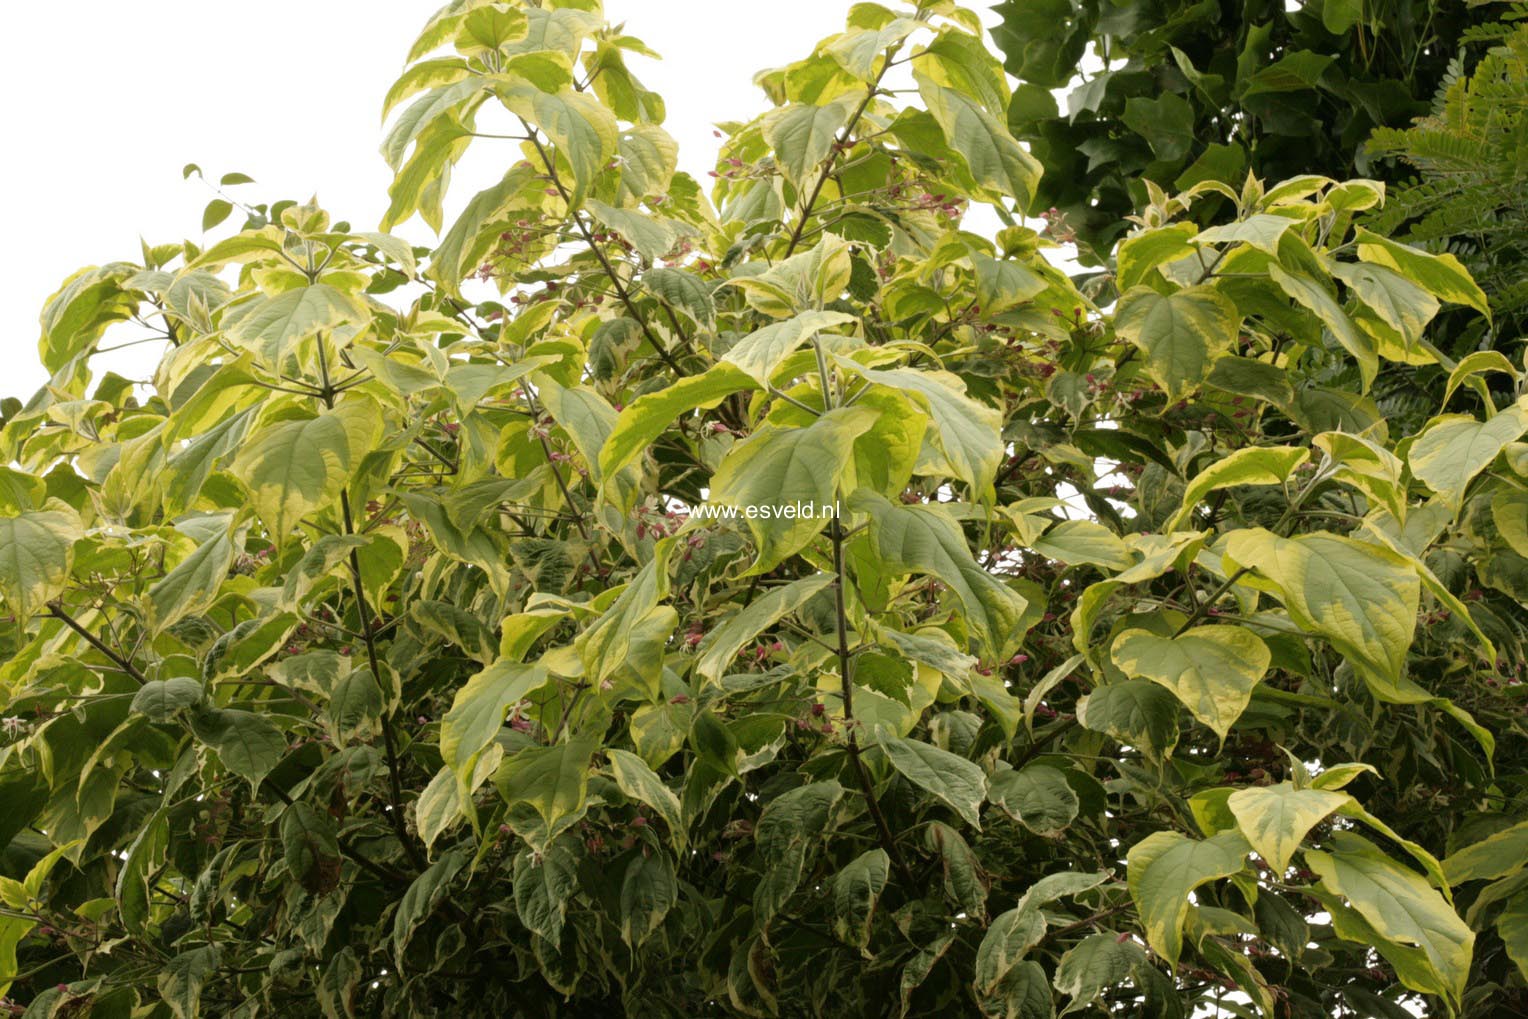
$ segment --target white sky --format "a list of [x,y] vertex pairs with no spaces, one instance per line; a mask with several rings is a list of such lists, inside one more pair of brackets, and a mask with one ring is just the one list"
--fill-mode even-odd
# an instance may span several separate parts
[[[347,219],[358,229],[374,229],[386,207],[390,173],[378,152],[380,103],[417,31],[439,4],[431,0],[146,0],[78,0],[70,5],[0,3],[0,88],[11,143],[0,173],[6,195],[8,235],[0,259],[0,396],[26,397],[47,378],[36,357],[38,310],[63,279],[84,265],[140,259],[139,236],[158,244],[200,237],[201,209],[213,195],[196,179],[182,181],[181,166],[195,161],[212,177],[235,170],[257,180],[234,193],[254,201],[317,196],[337,219]],[[681,142],[681,165],[705,183],[715,152],[711,123],[760,113],[766,100],[751,83],[753,72],[803,57],[819,38],[842,29],[848,0],[606,0],[606,15],[665,56],[662,62],[634,59],[633,70],[668,101],[667,129]],[[484,139],[469,153],[453,180],[447,215],[503,172]],[[111,357],[110,368],[142,375],[155,346]],[[429,229],[416,219],[394,231],[428,243]]]

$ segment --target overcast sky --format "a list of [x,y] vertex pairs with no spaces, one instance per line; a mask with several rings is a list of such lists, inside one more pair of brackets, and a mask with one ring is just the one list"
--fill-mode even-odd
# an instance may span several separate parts
[[[258,180],[238,192],[255,201],[316,195],[335,217],[374,230],[385,208],[390,173],[378,152],[380,100],[399,72],[407,47],[438,4],[429,0],[147,0],[78,0],[70,5],[0,4],[0,86],[11,141],[4,167],[8,236],[0,254],[0,396],[27,396],[47,378],[36,357],[39,307],[64,279],[81,266],[139,257],[139,236],[157,244],[200,237],[201,209],[212,196],[203,183],[180,177],[183,164],[197,162],[212,176],[238,170]],[[746,118],[764,109],[765,99],[751,83],[753,72],[805,56],[817,39],[842,29],[848,0],[605,0],[607,14],[664,56],[663,62],[634,60],[633,69],[668,101],[667,127],[681,145],[681,166],[703,179],[714,157],[713,121]],[[490,154],[475,147],[454,178],[448,212],[503,173]],[[426,243],[431,232],[416,219],[394,231]],[[117,371],[143,366],[149,348],[138,348],[136,360],[111,363]]]

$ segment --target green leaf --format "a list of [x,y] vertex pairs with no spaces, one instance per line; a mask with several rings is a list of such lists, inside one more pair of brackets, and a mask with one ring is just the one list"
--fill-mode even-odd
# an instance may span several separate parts
[[1194,223],[1178,222],[1132,234],[1121,241],[1115,252],[1117,286],[1122,294],[1153,278],[1160,279],[1160,274],[1153,273],[1158,267],[1193,255],[1197,250],[1191,242],[1199,229]]
[[1350,800],[1348,794],[1311,788],[1298,789],[1289,781],[1274,785],[1239,789],[1228,797],[1227,804],[1242,832],[1252,847],[1271,867],[1276,875],[1284,874],[1294,853],[1312,828]]
[[136,272],[137,267],[127,263],[118,262],[84,269],[71,276],[45,303],[41,316],[40,359],[50,373],[56,373],[77,357],[93,349],[107,327],[115,322],[127,319],[135,312],[142,298],[142,294],[124,289],[124,282]]
[[223,327],[231,343],[256,353],[268,366],[281,367],[298,343],[321,331],[332,330],[346,323],[361,323],[370,317],[356,299],[325,283],[316,283],[283,292],[273,297],[263,297],[230,309],[223,321]]
[[667,267],[651,268],[641,276],[640,282],[654,295],[668,305],[687,314],[697,325],[709,329],[715,325],[716,307],[709,288],[701,278],[684,270]]
[[765,863],[765,876],[755,886],[754,907],[761,928],[766,927],[793,895],[805,872],[808,856],[814,845],[830,830],[832,814],[843,794],[843,789],[836,781],[826,780],[797,787],[776,797],[765,806],[755,829],[755,839],[759,854]]
[[550,677],[542,666],[522,665],[501,659],[474,675],[460,687],[451,702],[451,708],[440,722],[440,754],[463,787],[470,782],[478,757],[500,731],[509,709],[549,682]]
[[1307,850],[1304,855],[1307,866],[1316,873],[1323,887],[1336,895],[1343,896],[1380,936],[1397,945],[1419,947],[1436,979],[1436,986],[1414,988],[1434,993],[1446,993],[1455,1004],[1462,999],[1470,971],[1475,936],[1443,898],[1421,875],[1399,864],[1364,839],[1349,832],[1337,832],[1332,852]]
[[1210,493],[1221,488],[1244,485],[1284,485],[1296,468],[1310,457],[1306,448],[1283,446],[1250,446],[1232,452],[1211,464],[1193,478],[1184,491],[1182,506],[1178,512],[1163,528],[1168,531],[1180,530],[1189,522],[1193,509]]
[[1486,296],[1453,254],[1433,255],[1393,241],[1361,227],[1355,230],[1359,259],[1393,270],[1443,301],[1466,305],[1473,308],[1489,319],[1491,312]]
[[1126,100],[1121,119],[1125,125],[1145,139],[1158,159],[1170,162],[1182,159],[1190,150],[1194,142],[1194,109],[1187,100],[1173,92],[1164,92],[1155,98],[1133,97]]
[[1169,754],[1179,740],[1178,701],[1167,689],[1151,681],[1133,679],[1097,687],[1080,702],[1077,709],[1077,721],[1087,729],[1107,734],[1120,743],[1143,748],[1158,761]]
[[169,1006],[176,1019],[198,1019],[201,1015],[201,998],[206,984],[217,972],[221,963],[220,949],[215,943],[179,953],[165,962],[157,977],[157,987],[161,1000]]
[[586,207],[605,226],[629,241],[638,253],[651,263],[672,250],[681,234],[674,224],[636,210],[617,208],[591,198],[586,200]]
[[280,762],[287,749],[286,737],[273,723],[261,715],[239,709],[219,708],[193,713],[190,717],[192,728],[197,737],[217,751],[219,759],[229,771],[247,780],[256,794],[266,775]]
[[1198,626],[1175,637],[1163,637],[1145,630],[1126,630],[1113,643],[1110,654],[1118,667],[1129,676],[1149,679],[1171,691],[1201,721],[1223,739],[1249,703],[1253,691],[1269,667],[1272,655],[1263,640],[1247,628],[1231,625]]
[[1236,563],[1253,569],[1278,585],[1291,618],[1304,630],[1326,637],[1376,691],[1402,694],[1406,655],[1412,643],[1420,594],[1420,581],[1415,570],[1391,550],[1322,531],[1284,539],[1260,528],[1233,532],[1227,537],[1227,556]]
[[1046,921],[1038,908],[1026,905],[1006,911],[993,919],[981,941],[976,954],[973,983],[978,995],[991,995],[996,992],[999,984],[1020,962],[1026,953],[1042,939],[1046,931]]
[[763,136],[785,176],[799,191],[815,179],[818,168],[832,152],[839,133],[847,123],[855,97],[845,96],[825,105],[792,104],[772,110],[764,116],[761,124]]
[[895,770],[909,781],[928,792],[953,810],[964,820],[975,828],[980,828],[980,807],[986,796],[986,780],[980,767],[966,759],[921,741],[887,737],[878,742]]
[[685,846],[686,832],[682,819],[680,802],[674,793],[640,757],[627,751],[612,748],[605,751],[616,784],[625,795],[646,804],[658,813],[668,827],[672,838],[681,850]]
[[621,932],[623,941],[635,949],[661,926],[664,919],[678,901],[679,891],[673,863],[668,854],[641,849],[634,854],[627,866],[622,884],[620,898]]
[[994,259],[982,254],[973,254],[972,261],[975,269],[977,305],[984,315],[994,315],[1039,296],[1050,287],[1050,282],[1020,261]]
[[[559,835],[577,823],[587,810],[587,790],[590,760],[596,746],[591,741],[580,739],[550,747],[534,747],[521,750],[504,760],[495,776],[495,783],[511,810],[509,824],[538,852],[542,852]],[[515,807],[526,807],[533,813],[515,812]]]
[[25,620],[62,594],[71,569],[74,544],[83,534],[80,519],[71,509],[63,508],[24,512],[17,516],[0,517],[0,596],[18,620]]
[[834,930],[838,937],[847,944],[865,950],[869,944],[876,906],[889,878],[890,858],[884,849],[876,848],[859,855],[835,875],[833,881],[834,913]]
[[768,387],[774,372],[789,355],[820,332],[857,321],[854,316],[839,312],[807,311],[786,320],[770,324],[745,336],[723,356],[722,361],[735,365],[756,381],[760,387]]
[[1408,454],[1408,461],[1412,474],[1441,496],[1449,506],[1457,511],[1471,480],[1492,463],[1507,446],[1528,431],[1528,397],[1521,397],[1510,406],[1484,421],[1465,415],[1444,415],[1431,420],[1412,444]]
[[1057,965],[1053,982],[1057,990],[1074,1000],[1068,1011],[1083,1007],[1099,998],[1105,991],[1133,978],[1138,969],[1146,964],[1145,952],[1136,941],[1109,932],[1089,935],[1065,952]]
[[926,436],[933,449],[926,447],[917,468],[919,474],[946,474],[967,482],[979,496],[988,490],[998,467],[1007,455],[1001,436],[1002,414],[996,409],[969,396],[959,377],[947,372],[904,368],[876,370],[866,369],[843,359],[836,359],[840,367],[855,372],[868,381],[903,391],[929,416],[933,424]]
[[920,573],[934,576],[954,593],[994,659],[1005,659],[1023,638],[1022,622],[1028,601],[974,561],[958,524],[937,507],[924,505],[905,506],[891,503],[883,497],[861,490],[852,501],[855,509],[870,515],[870,543],[885,569],[898,573]]
[[1038,186],[1041,174],[1040,164],[1021,147],[1008,131],[1006,126],[989,113],[974,99],[953,89],[944,87],[925,75],[915,72],[920,94],[951,147],[961,158],[977,184],[995,198],[1013,198],[1020,212],[1028,209]]
[[1194,237],[1194,244],[1228,244],[1245,243],[1276,258],[1279,256],[1279,244],[1284,235],[1296,222],[1293,218],[1263,213],[1259,213],[1230,224],[1210,228],[1201,232]]
[[1373,340],[1360,331],[1325,285],[1304,272],[1286,272],[1277,265],[1273,264],[1268,267],[1269,276],[1289,296],[1316,316],[1322,324],[1357,361],[1361,372],[1363,391],[1366,393],[1378,370],[1378,356]]
[[568,202],[575,209],[581,205],[584,197],[617,149],[619,130],[614,116],[591,94],[565,89],[553,96],[531,85],[515,84],[500,88],[499,93],[508,109],[537,127],[548,136],[556,150],[556,156],[567,163],[573,175]]
[[202,684],[193,678],[177,675],[168,679],[147,681],[135,694],[130,706],[132,712],[145,715],[155,722],[168,722],[173,720],[176,712],[201,704],[205,696]]
[[999,770],[988,779],[990,800],[1033,833],[1043,836],[1055,836],[1067,828],[1078,815],[1080,804],[1077,794],[1060,769],[1041,764],[1031,764],[1017,770]]
[[1410,345],[1421,339],[1425,328],[1439,310],[1439,303],[1432,295],[1398,273],[1377,265],[1331,262],[1329,266],[1334,276],[1345,284],[1360,301]]
[[733,665],[738,654],[745,645],[788,614],[797,610],[815,595],[834,581],[832,574],[822,573],[800,579],[772,589],[707,634],[698,647],[695,674],[710,683],[719,683],[726,670]]
[[1118,570],[1128,567],[1133,560],[1123,541],[1111,530],[1091,520],[1068,520],[1058,523],[1032,544],[1033,550],[1049,558],[1058,560],[1069,565],[1090,564]]
[[1450,886],[1456,886],[1470,881],[1499,878],[1517,872],[1528,859],[1528,820],[1495,832],[1482,840],[1460,848],[1442,860],[1441,865]]
[[153,585],[148,591],[149,623],[152,630],[157,633],[185,616],[200,611],[212,603],[227,576],[237,550],[233,534],[228,529],[229,516],[223,516],[222,526],[214,536],[198,546],[194,552]]
[[748,375],[730,364],[719,364],[703,373],[681,379],[661,390],[640,396],[621,412],[599,456],[599,470],[602,477],[611,478],[636,460],[666,430],[683,416],[699,408],[714,406],[733,393],[755,388],[755,384]]
[[1157,831],[1134,845],[1127,854],[1128,886],[1148,942],[1170,965],[1176,965],[1182,950],[1182,925],[1190,907],[1189,894],[1203,884],[1239,873],[1243,869],[1250,846],[1238,832],[1225,832],[1199,842],[1174,831]]
[[370,400],[346,400],[331,411],[316,416],[283,421],[254,434],[233,465],[250,493],[252,507],[274,542],[283,545],[302,518],[315,510],[335,503],[362,451],[371,448],[381,428],[377,407]]
[[1197,387],[1205,378],[1213,361],[1232,347],[1242,317],[1233,303],[1220,292],[1206,285],[1164,295],[1146,287],[1134,288],[1121,297],[1115,316],[1115,331],[1145,353],[1147,372],[1165,388],[1170,399],[1179,399]]
[[414,880],[403,895],[393,916],[392,941],[395,959],[402,960],[405,950],[415,931],[447,894],[455,877],[471,859],[470,853],[462,849],[454,849],[445,853]]
[[554,943],[560,942],[565,922],[567,907],[577,890],[577,859],[568,839],[560,839],[552,843],[545,855],[524,851],[515,857],[513,871],[513,890],[516,913],[527,928],[537,935]]
[[731,448],[711,480],[710,501],[715,505],[737,507],[757,545],[757,557],[749,573],[765,573],[807,546],[836,514],[837,494],[856,439],[873,425],[879,413],[869,408],[852,407],[829,411],[804,428],[779,428],[767,425]]

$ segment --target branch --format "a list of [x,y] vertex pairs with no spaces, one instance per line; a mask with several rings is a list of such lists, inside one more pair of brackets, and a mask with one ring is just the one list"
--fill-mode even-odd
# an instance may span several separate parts
[[48,603],[51,616],[60,620],[84,639],[94,648],[105,656],[141,686],[148,682],[147,678],[134,666],[130,660],[112,649],[97,637],[86,629],[76,620],[64,611],[59,600]]

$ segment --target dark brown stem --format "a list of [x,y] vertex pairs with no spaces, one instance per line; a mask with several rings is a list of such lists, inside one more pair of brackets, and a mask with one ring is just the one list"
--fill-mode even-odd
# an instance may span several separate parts
[[93,634],[87,630],[76,620],[64,611],[60,603],[56,601],[49,603],[50,613],[79,635],[95,649],[104,655],[141,686],[147,683],[147,679],[132,663],[129,659],[115,651]]

